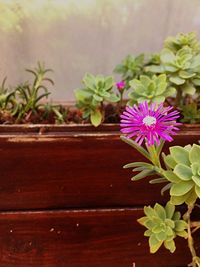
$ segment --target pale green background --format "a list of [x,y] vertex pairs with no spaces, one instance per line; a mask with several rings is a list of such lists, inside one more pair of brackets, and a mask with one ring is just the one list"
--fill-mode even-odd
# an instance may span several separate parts
[[73,100],[73,90],[78,87],[85,72],[108,74],[112,74],[112,70],[128,53],[135,54],[142,52],[154,52],[159,50],[162,46],[163,39],[169,35],[173,35],[179,32],[195,31],[200,37],[200,0],[0,0],[0,81],[4,76],[8,77],[9,84],[13,85],[24,80],[27,76],[24,71],[24,68],[34,66],[38,60],[46,62],[47,66],[54,69],[54,73],[52,76],[55,81],[55,87],[51,89],[53,99],[65,101]]

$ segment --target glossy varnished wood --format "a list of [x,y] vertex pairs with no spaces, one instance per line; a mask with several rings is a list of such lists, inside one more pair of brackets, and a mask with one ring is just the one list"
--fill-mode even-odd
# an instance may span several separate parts
[[155,267],[183,267],[190,262],[190,257],[185,240],[180,238],[176,239],[177,249],[174,255],[162,248],[156,255],[151,255],[149,251],[147,239],[143,237],[144,228],[135,221],[144,214],[140,209],[108,209],[106,210],[86,210],[47,212],[20,212],[0,213],[0,245],[1,249],[0,258],[1,267],[96,267],[109,266],[122,267],[144,267],[148,266]]
[[[106,125],[96,129],[89,126],[50,126],[46,125],[40,126],[22,126],[0,126],[0,164],[1,168],[0,183],[0,210],[11,210],[72,208],[117,207],[136,206],[163,200],[160,194],[160,185],[150,185],[146,179],[139,182],[130,182],[132,174],[131,170],[125,170],[122,168],[124,164],[136,161],[142,161],[143,159],[135,150],[120,140],[120,136],[117,125],[109,126]],[[177,144],[180,145],[197,142],[200,138],[199,134],[200,132],[199,127],[184,127],[175,138],[175,141],[171,145]]]

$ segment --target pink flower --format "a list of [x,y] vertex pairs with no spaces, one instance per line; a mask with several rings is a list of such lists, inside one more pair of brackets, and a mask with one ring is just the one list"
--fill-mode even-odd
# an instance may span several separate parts
[[125,82],[123,80],[121,81],[117,83],[116,82],[116,86],[119,91],[124,89],[125,85]]
[[141,145],[145,138],[148,146],[160,143],[160,138],[169,142],[174,139],[169,135],[177,134],[173,131],[180,130],[175,126],[180,125],[180,123],[176,123],[176,119],[179,118],[179,112],[175,110],[171,111],[174,107],[163,107],[163,103],[158,106],[155,104],[151,104],[149,107],[146,101],[136,106],[135,104],[134,107],[127,106],[125,110],[121,116],[121,132],[127,135],[128,139],[134,136],[136,137],[135,142]]

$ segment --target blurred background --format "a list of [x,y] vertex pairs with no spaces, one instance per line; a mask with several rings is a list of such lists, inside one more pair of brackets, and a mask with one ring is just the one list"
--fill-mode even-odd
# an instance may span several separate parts
[[160,50],[164,39],[170,35],[174,35],[179,32],[185,32],[195,31],[200,37],[200,0],[80,0],[0,0],[0,82],[7,75],[7,83],[11,85],[22,82],[30,77],[24,70],[35,66],[38,61],[45,62],[46,66],[53,69],[54,73],[51,75],[55,82],[55,86],[50,88],[52,100],[70,101],[74,99],[73,90],[81,86],[81,79],[86,72],[90,72],[94,74],[103,74],[108,75],[113,74],[113,69],[123,58],[129,54],[134,54],[155,52]]

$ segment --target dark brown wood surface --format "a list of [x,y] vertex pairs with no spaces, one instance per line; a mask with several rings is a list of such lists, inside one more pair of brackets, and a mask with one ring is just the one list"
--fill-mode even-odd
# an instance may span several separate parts
[[[161,202],[163,199],[160,194],[161,185],[150,185],[147,178],[137,182],[131,182],[132,173],[131,169],[126,170],[122,168],[124,164],[131,162],[145,160],[134,149],[120,140],[119,133],[115,128],[109,127],[104,131],[96,130],[96,132],[91,128],[90,132],[80,132],[81,129],[71,128],[71,133],[67,127],[52,127],[50,132],[46,126],[46,132],[42,134],[37,133],[41,130],[35,126],[29,127],[25,126],[12,127],[7,126],[0,129],[1,133],[0,138],[0,165],[1,169],[0,182],[0,210],[50,209],[65,208],[121,207],[142,205],[147,203],[152,204],[156,200]],[[175,138],[174,142],[170,145],[178,144],[183,145],[196,142],[200,139],[200,130],[184,128]],[[9,129],[13,131],[8,132]]]
[[187,249],[187,241],[181,238],[176,239],[177,251],[173,254],[162,248],[158,253],[151,255],[149,251],[147,239],[143,237],[144,228],[135,221],[144,214],[138,209],[122,209],[108,210],[87,210],[43,212],[14,212],[0,214],[0,266],[3,267],[90,267],[101,267],[105,266],[122,267],[144,267],[148,266],[155,267],[182,267],[187,265],[190,261],[190,255]]
[[[141,206],[145,204],[153,204],[157,201],[166,201],[160,195],[160,186],[150,185],[146,179],[139,182],[130,182],[132,170],[124,170],[122,165],[131,162],[144,160],[134,149],[121,141],[118,126],[112,126],[104,125],[97,129],[84,125],[67,127],[63,126],[38,125],[34,126],[0,126],[0,164],[1,168],[0,183],[0,267],[7,267],[147,267],[183,267],[190,262],[190,256],[185,239],[177,238],[177,250],[174,255],[163,248],[153,256],[149,252],[148,241],[143,236],[144,228],[137,223],[137,219],[143,215]],[[196,143],[200,137],[200,127],[183,127],[171,145],[185,145],[189,143]],[[197,249],[200,250],[200,242],[197,238]]]

